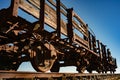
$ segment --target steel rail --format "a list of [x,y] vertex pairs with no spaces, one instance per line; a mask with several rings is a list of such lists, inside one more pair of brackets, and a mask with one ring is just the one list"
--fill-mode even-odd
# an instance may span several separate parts
[[92,77],[96,78],[94,77],[98,78],[102,77],[103,78],[107,78],[112,77],[110,78],[116,77],[120,77],[120,74],[105,74],[91,73],[93,74],[86,73],[82,74],[78,73],[48,73],[34,72],[28,72],[14,71],[0,71],[0,79],[5,78],[54,78],[69,77],[85,77],[94,78]]

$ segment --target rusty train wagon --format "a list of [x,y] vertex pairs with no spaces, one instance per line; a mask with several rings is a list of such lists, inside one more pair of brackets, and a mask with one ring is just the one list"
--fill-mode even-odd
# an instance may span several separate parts
[[[73,8],[67,8],[64,4],[59,1],[61,0],[11,0],[11,4],[9,8],[0,10],[0,70],[17,70],[21,63],[26,61],[30,61],[33,67],[36,71],[45,72],[50,70],[52,72],[59,72],[59,68],[61,67],[68,66],[77,66],[76,70],[81,73],[82,73],[86,70],[91,73],[93,70],[99,72],[97,73],[104,72],[108,72],[106,71],[114,72],[117,67],[116,63],[116,59],[111,56],[111,53],[109,49],[106,49],[106,46],[98,40],[97,41],[95,35],[91,32],[87,24],[85,24],[82,20],[73,10]],[[28,15],[33,17],[37,20],[35,22],[31,22],[25,18],[24,18],[19,15],[18,14],[19,10],[21,10]]]

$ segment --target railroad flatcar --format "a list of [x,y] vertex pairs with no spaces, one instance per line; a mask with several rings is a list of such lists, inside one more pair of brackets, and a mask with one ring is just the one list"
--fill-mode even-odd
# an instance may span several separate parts
[[[39,72],[45,72],[50,70],[52,72],[59,72],[60,67],[69,66],[76,66],[76,70],[80,73],[82,73],[86,70],[91,73],[93,72],[91,71],[96,71],[99,73],[104,72],[102,73],[109,71],[114,73],[117,67],[116,60],[116,59],[111,56],[111,54],[110,50],[105,47],[107,46],[103,44],[103,43],[96,39],[96,37],[85,22],[74,12],[73,8],[68,8],[59,0],[11,0],[11,4],[8,8],[0,10],[0,70],[17,70],[21,63],[26,61],[30,61],[34,69]],[[22,17],[21,15],[17,15],[19,11],[21,11],[28,15],[27,17]],[[29,20],[33,20],[30,18],[34,18],[36,21],[32,22]]]

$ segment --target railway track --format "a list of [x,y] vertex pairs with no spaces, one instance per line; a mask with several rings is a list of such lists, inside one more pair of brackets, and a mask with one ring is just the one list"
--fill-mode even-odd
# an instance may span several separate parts
[[27,79],[32,80],[120,80],[120,74],[103,74],[93,73],[91,74],[87,73],[83,74],[77,73],[48,73],[34,72],[20,72],[16,71],[18,72],[14,71],[0,71],[0,80],[22,80],[20,79],[25,80],[29,80]]
[[[67,8],[61,1],[63,0],[11,0],[11,6],[5,9],[4,8],[0,10],[0,70],[10,70],[17,71],[22,62],[30,61],[34,69],[39,72],[45,72],[49,71],[54,72],[59,72],[61,66],[62,67],[71,66],[75,66],[77,71],[80,73],[84,73],[85,69],[87,72],[92,73],[92,71],[95,71],[99,73],[103,72],[104,73],[110,72],[113,73],[116,71],[117,65],[116,58],[113,57],[109,48],[99,40],[98,41],[94,33],[89,28],[88,24],[87,24],[74,12],[73,8]],[[21,17],[23,16],[18,14],[19,13],[26,13],[25,17]],[[31,22],[31,21],[34,16],[35,21]],[[28,16],[30,16],[29,19],[28,21]],[[10,72],[7,72],[8,77],[9,77],[8,73]],[[38,74],[34,73],[36,77],[36,75]],[[18,74],[20,73],[16,73],[14,74]],[[24,73],[27,74],[29,73]],[[76,75],[75,73],[74,76]]]

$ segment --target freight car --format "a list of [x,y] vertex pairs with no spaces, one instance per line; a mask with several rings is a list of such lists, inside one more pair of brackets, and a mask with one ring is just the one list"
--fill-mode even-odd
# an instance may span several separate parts
[[[93,72],[91,71],[97,71],[98,73],[103,72],[103,73],[109,71],[114,73],[117,67],[116,60],[116,59],[111,56],[111,53],[109,49],[106,49],[106,45],[105,45],[98,40],[96,40],[96,37],[89,28],[87,24],[85,24],[82,20],[73,10],[73,8],[67,8],[64,4],[59,1],[61,0],[11,0],[11,4],[9,8],[0,10],[0,70],[17,70],[21,63],[26,61],[30,61],[33,67],[36,71],[45,72],[50,70],[52,72],[59,72],[60,67],[69,66],[74,66],[78,67],[76,68],[79,73],[83,73],[86,70],[91,73]],[[22,16],[17,14],[20,10],[27,14],[28,15],[35,18],[38,21],[32,22],[26,19],[29,17],[20,17]]]

